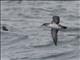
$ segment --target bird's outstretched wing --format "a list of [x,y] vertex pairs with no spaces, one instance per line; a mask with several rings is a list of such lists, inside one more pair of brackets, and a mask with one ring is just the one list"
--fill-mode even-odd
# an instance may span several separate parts
[[58,29],[53,29],[52,27],[51,32],[52,38],[55,45],[57,45],[57,37]]

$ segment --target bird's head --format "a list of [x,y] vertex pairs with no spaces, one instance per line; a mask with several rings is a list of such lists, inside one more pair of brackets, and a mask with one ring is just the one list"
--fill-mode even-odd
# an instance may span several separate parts
[[55,22],[57,24],[59,24],[60,20],[60,17],[58,16],[53,16],[52,18],[54,23]]

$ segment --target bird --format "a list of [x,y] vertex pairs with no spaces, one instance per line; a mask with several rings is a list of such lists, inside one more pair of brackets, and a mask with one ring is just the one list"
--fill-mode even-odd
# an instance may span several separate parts
[[4,31],[8,31],[7,27],[6,26],[2,26],[2,28]]
[[53,20],[49,23],[44,23],[40,26],[45,26],[51,28],[51,35],[54,43],[57,47],[58,34],[59,29],[67,29],[67,27],[60,24],[60,17],[58,16],[53,16],[52,19]]

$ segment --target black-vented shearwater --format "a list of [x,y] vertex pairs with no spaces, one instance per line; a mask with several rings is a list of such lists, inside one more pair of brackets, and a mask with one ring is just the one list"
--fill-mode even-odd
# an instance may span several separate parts
[[61,29],[67,29],[67,27],[66,26],[62,26],[60,23],[59,25],[60,21],[60,17],[58,16],[54,16],[52,17],[53,21],[52,19],[51,23],[45,23],[40,26],[46,26],[51,28],[51,34],[55,45],[57,45],[57,34],[60,28]]

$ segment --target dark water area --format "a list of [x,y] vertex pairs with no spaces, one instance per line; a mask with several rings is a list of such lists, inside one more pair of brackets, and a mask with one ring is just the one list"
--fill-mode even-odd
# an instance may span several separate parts
[[[9,1],[11,2],[5,1],[1,1],[1,26],[6,26],[8,30],[9,31],[5,31],[1,30],[1,60],[65,60],[79,60],[80,58],[80,52],[79,54],[80,48],[80,30],[80,13],[79,15],[80,9],[80,2],[78,1],[23,1],[20,3],[17,2],[19,1]],[[56,15],[60,16],[60,24],[64,25],[68,27],[68,29],[64,30],[60,30],[58,34],[58,44],[56,47],[53,43],[53,41],[51,35],[50,28],[45,27],[41,27],[41,26],[43,23],[47,23],[51,21],[52,20],[52,16],[54,16]]]

